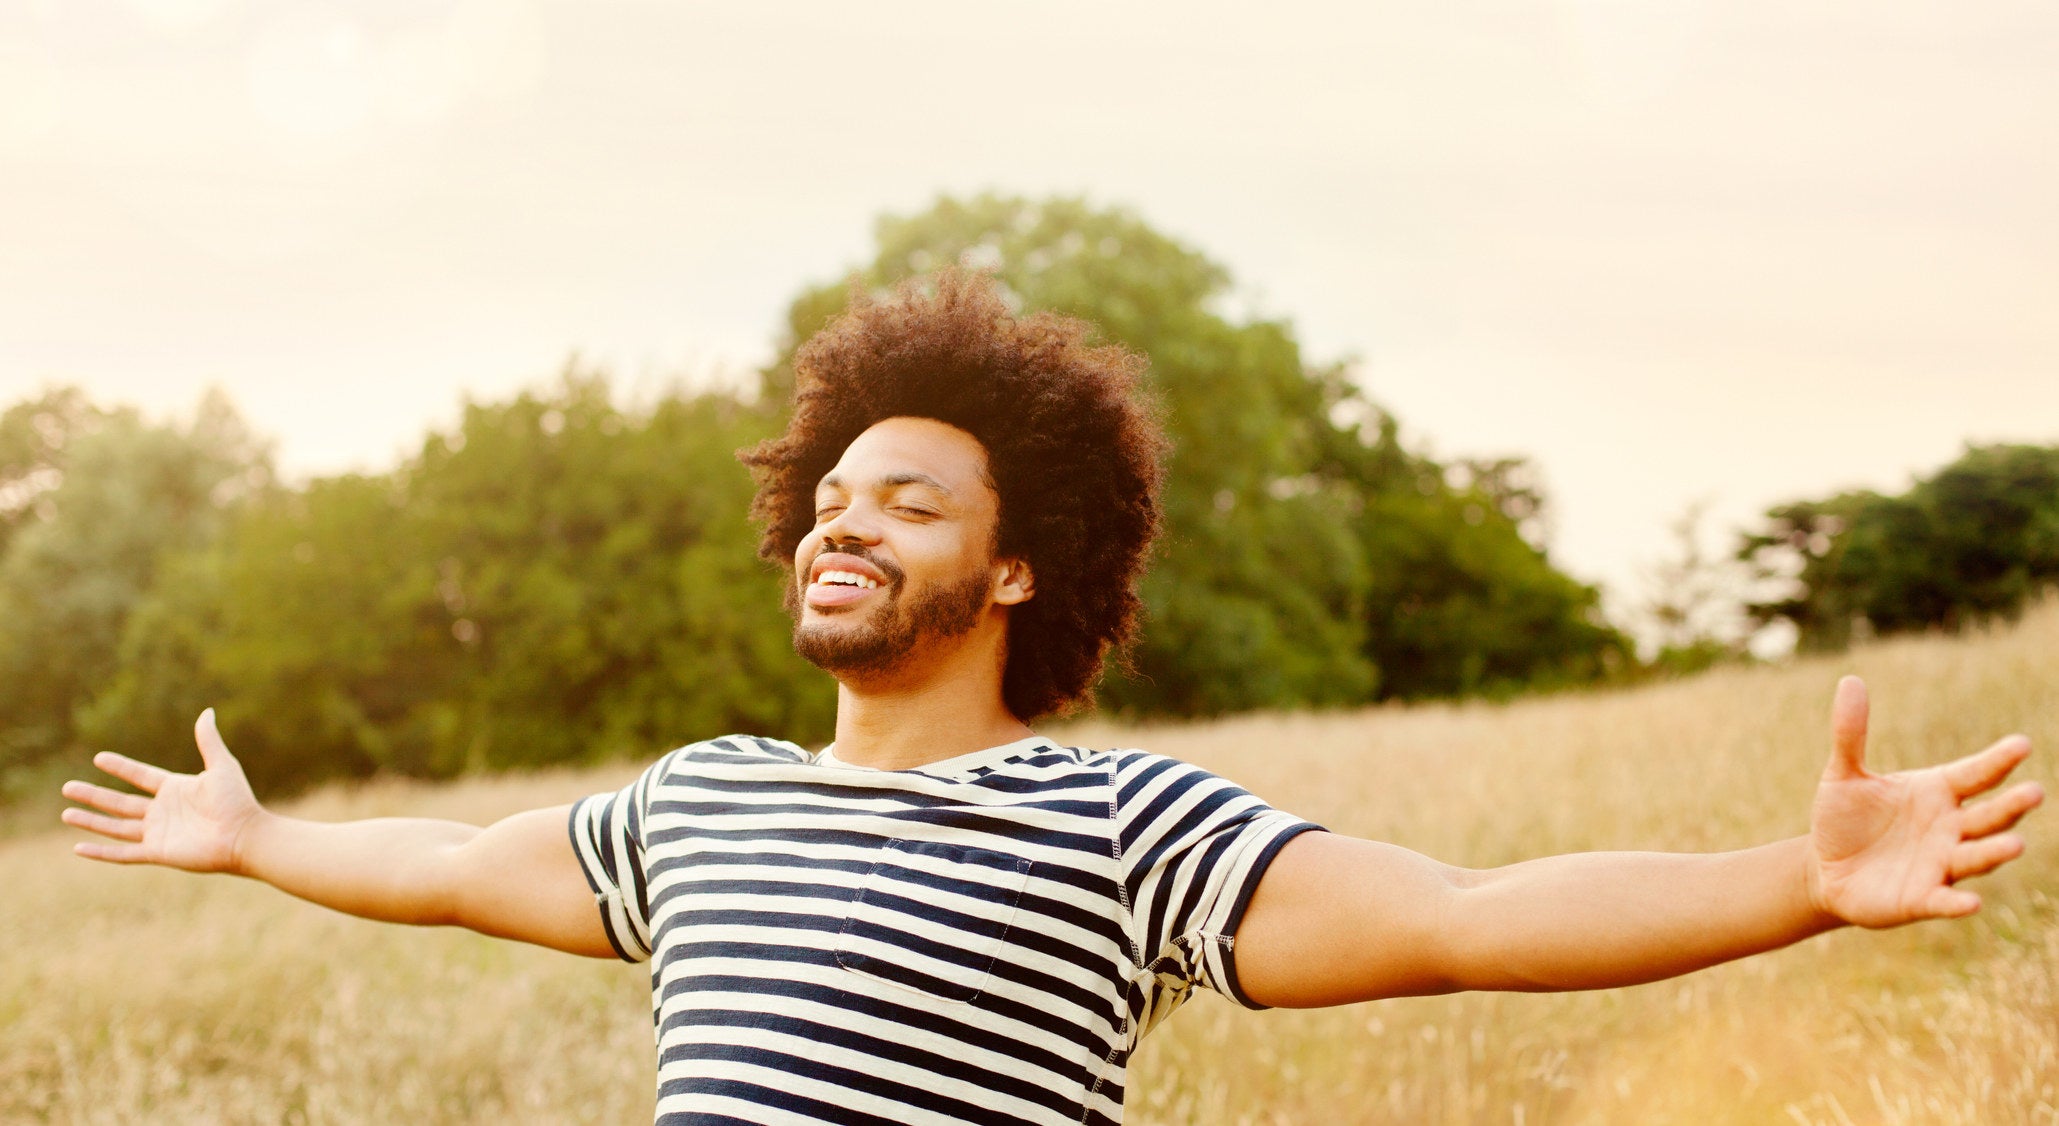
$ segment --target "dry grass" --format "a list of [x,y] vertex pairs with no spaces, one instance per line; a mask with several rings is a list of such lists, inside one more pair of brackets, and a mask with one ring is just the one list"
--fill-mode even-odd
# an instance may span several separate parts
[[[305,905],[249,881],[88,864],[69,856],[70,831],[0,844],[10,911],[0,922],[0,1121],[119,1123],[631,1122],[649,1119],[653,1078],[647,986],[640,969],[574,958],[460,932],[380,926]],[[591,792],[634,771],[483,781],[444,788],[386,784],[318,795],[297,805],[310,816],[342,818],[407,812],[477,821]]]
[[[1989,905],[1976,920],[1878,933],[1841,932],[1775,954],[1640,989],[1562,996],[1468,995],[1255,1016],[1209,997],[1189,1007],[1138,1056],[1131,1096],[1132,1122],[1651,1123],[2059,1123],[2059,834],[2035,825],[2029,855],[1981,887]],[[648,1120],[652,1061],[643,972],[455,933],[409,931],[342,918],[242,881],[93,866],[68,857],[69,832],[0,842],[8,911],[0,920],[0,1122],[631,1122]],[[2010,630],[1979,638],[1906,640],[1780,669],[1727,670],[1648,690],[1481,705],[1266,717],[1140,729],[1081,724],[1055,733],[1071,742],[1146,746],[1201,762],[1334,829],[1393,841],[1477,867],[1555,851],[1619,847],[1697,849],[1736,847],[1799,831],[1827,743],[1827,705],[1836,675],[1857,670],[1874,688],[1874,764],[1913,765],[1981,747],[2003,731],[2027,731],[2041,748],[2026,772],[2054,785],[2059,743],[2059,602]],[[315,795],[299,809],[324,818],[403,812],[478,820],[616,785],[635,768],[434,786],[381,785]]]

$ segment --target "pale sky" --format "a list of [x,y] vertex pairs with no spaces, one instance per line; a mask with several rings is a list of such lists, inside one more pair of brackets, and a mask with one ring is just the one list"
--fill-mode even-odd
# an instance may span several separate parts
[[470,395],[492,399],[547,380],[573,352],[611,367],[624,388],[745,371],[765,357],[790,296],[869,259],[873,217],[922,209],[941,192],[1076,193],[1128,208],[1231,268],[1245,306],[1292,320],[1312,361],[1348,356],[1413,440],[1444,456],[1526,454],[1539,464],[1555,510],[1554,558],[1622,596],[1667,548],[1666,524],[1698,498],[1732,524],[1776,502],[1860,485],[1896,491],[1975,441],[2059,441],[2059,5],[1638,0],[1490,3],[645,3],[0,0],[0,404],[62,380],[160,414],[190,410],[208,384],[223,386],[295,475],[389,467]]

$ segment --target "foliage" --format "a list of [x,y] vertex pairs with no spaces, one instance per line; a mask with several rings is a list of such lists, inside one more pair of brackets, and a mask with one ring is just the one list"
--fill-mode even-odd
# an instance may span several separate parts
[[[746,516],[751,482],[732,454],[777,429],[791,383],[791,348],[842,308],[848,289],[809,288],[793,302],[783,356],[763,373],[761,394],[668,392],[626,408],[599,373],[570,368],[551,386],[496,403],[467,403],[461,422],[392,471],[274,483],[265,453],[217,396],[186,426],[155,425],[62,388],[0,414],[0,668],[13,687],[0,706],[0,771],[91,748],[191,767],[193,716],[213,705],[261,790],[275,793],[334,776],[428,775],[629,757],[730,730],[768,731],[808,742],[829,735],[835,714],[832,682],[792,654],[778,573],[757,562]],[[1520,459],[1442,464],[1403,447],[1396,421],[1361,392],[1344,366],[1308,363],[1285,321],[1231,317],[1225,269],[1121,210],[985,196],[881,221],[878,256],[856,281],[876,288],[954,261],[993,270],[1012,303],[1089,318],[1110,338],[1147,353],[1174,450],[1165,499],[1168,533],[1142,591],[1148,608],[1131,675],[1106,678],[1100,697],[1124,712],[1183,715],[1524,689],[1596,679],[1623,655],[1623,638],[1597,617],[1595,591],[1554,570],[1542,548],[1543,500]]]
[[267,456],[222,396],[210,393],[189,425],[149,425],[132,409],[102,410],[76,390],[60,387],[0,415],[0,494],[5,494],[4,545],[0,552],[0,677],[0,769],[47,758],[73,747],[77,704],[115,673],[123,632],[137,603],[153,585],[166,554],[209,542],[229,508],[268,479]]
[[[1356,596],[1362,564],[1340,513],[1324,493],[1275,495],[1280,486],[1306,474],[1324,419],[1323,387],[1308,377],[1287,326],[1270,322],[1234,324],[1211,309],[1229,285],[1224,269],[1123,211],[1094,210],[1078,200],[1029,201],[986,195],[963,201],[945,198],[920,216],[882,219],[878,229],[879,254],[858,281],[878,289],[955,261],[992,271],[1016,305],[1086,318],[1113,340],[1147,354],[1174,450],[1164,503],[1168,532],[1142,591],[1148,619],[1133,656],[1138,677],[1108,679],[1102,696],[1118,706],[1193,714],[1260,706],[1360,700],[1374,687],[1374,669],[1364,656]],[[794,301],[788,350],[770,371],[767,393],[781,395],[790,385],[790,347],[842,309],[845,286],[824,286]]]
[[0,552],[21,528],[53,517],[55,509],[48,495],[60,482],[76,441],[100,428],[108,419],[108,413],[94,406],[80,388],[59,386],[46,389],[40,396],[14,405],[0,415]]
[[1367,592],[1370,646],[1387,675],[1387,695],[1404,698],[1483,694],[1504,696],[1526,689],[1561,687],[1598,680],[1626,664],[1630,656],[1626,639],[1600,618],[1598,592],[1552,568],[1539,550],[1521,538],[1513,521],[1491,518],[1491,499],[1463,490],[1438,490],[1427,495],[1397,491],[1371,497],[1362,527],[1373,578]]
[[[1227,317],[1230,278],[1224,268],[1120,209],[1096,209],[1077,199],[1032,200],[985,195],[966,200],[943,198],[921,215],[880,221],[877,256],[850,283],[878,289],[953,262],[991,271],[1019,307],[1081,316],[1115,341],[1146,354],[1174,448],[1164,501],[1168,534],[1143,588],[1148,620],[1132,655],[1136,676],[1105,679],[1102,701],[1124,710],[1203,715],[1250,708],[1342,704],[1385,695],[1437,695],[1593,678],[1622,641],[1596,614],[1597,593],[1557,572],[1519,530],[1539,524],[1542,497],[1523,485],[1521,461],[1479,462],[1468,489],[1447,486],[1444,467],[1401,448],[1394,420],[1359,390],[1342,367],[1309,364],[1285,321]],[[848,287],[809,289],[789,309],[787,345],[765,379],[766,398],[776,401],[791,391],[791,350],[844,306]]]
[[162,757],[201,706],[215,703],[260,786],[382,771],[426,776],[623,757],[730,730],[779,730],[806,739],[827,733],[832,705],[827,682],[789,651],[777,577],[756,562],[743,516],[750,484],[730,455],[765,425],[726,395],[672,396],[639,413],[617,409],[601,376],[569,372],[554,388],[499,404],[470,404],[454,433],[430,436],[419,455],[391,475],[338,477],[268,494],[212,545],[178,559],[177,577],[144,600],[124,647],[133,660],[88,713],[98,743]]
[[1814,650],[1842,648],[1858,634],[1944,629],[2016,614],[2037,593],[2059,581],[2059,447],[1971,445],[1960,458],[1896,497],[1863,490],[1785,504],[1769,510],[1765,529],[1743,536],[1737,554],[1764,576],[1788,580],[1788,595],[1752,603],[1748,610],[1759,624],[1784,618],[1798,627],[1800,647]]

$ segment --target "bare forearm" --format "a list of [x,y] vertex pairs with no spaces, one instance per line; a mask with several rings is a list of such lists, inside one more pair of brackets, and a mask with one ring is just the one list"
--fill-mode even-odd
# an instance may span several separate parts
[[1236,971],[1247,995],[1265,1005],[1308,1006],[1469,989],[1571,990],[1643,983],[1775,948],[1846,923],[1875,928],[1971,914],[1981,902],[1959,882],[1986,874],[2023,853],[2024,842],[2009,830],[2044,798],[2036,783],[2020,783],[1974,804],[1969,799],[1996,789],[2031,751],[2024,736],[2006,736],[1983,751],[1932,767],[1878,776],[1864,768],[1867,700],[1862,682],[1849,676],[1840,682],[1832,716],[1833,749],[1811,808],[1811,836],[1721,854],[1593,853],[1558,856],[1481,872],[1455,868],[1393,845],[1321,833],[1302,833],[1283,848],[1264,874],[1235,938]]
[[95,757],[95,764],[142,792],[138,794],[72,780],[63,792],[80,805],[63,811],[64,822],[100,836],[73,846],[80,857],[119,864],[153,864],[195,872],[231,872],[260,880],[308,901],[366,918],[399,923],[464,926],[479,932],[597,957],[615,954],[569,835],[570,804],[515,813],[483,828],[450,821],[394,818],[330,824],[278,816],[258,806],[241,767],[220,740],[209,711],[196,723],[196,739],[206,767],[199,775],[181,774],[107,752]]
[[1563,990],[1610,987],[1648,982],[1783,946],[1839,924],[1815,905],[1808,886],[1806,837],[1719,854],[1593,853],[1563,855],[1481,872],[1459,871],[1452,878],[1459,889],[1449,897],[1440,929],[1452,946],[1447,964],[1466,968],[1452,986],[1462,989]]
[[408,818],[388,818],[324,824],[260,811],[238,837],[235,871],[312,902],[364,918],[390,922],[434,925],[458,922],[458,901],[451,879],[455,850],[481,833],[478,827],[451,821]]

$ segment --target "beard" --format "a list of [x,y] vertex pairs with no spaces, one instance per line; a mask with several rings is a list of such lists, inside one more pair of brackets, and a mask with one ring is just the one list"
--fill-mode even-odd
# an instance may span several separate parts
[[832,621],[804,622],[805,607],[798,591],[790,587],[787,605],[794,618],[793,645],[800,657],[836,676],[879,674],[890,671],[913,653],[923,638],[949,639],[972,631],[986,609],[990,579],[986,567],[975,568],[962,577],[923,592],[903,603],[903,573],[882,560],[867,558],[887,574],[890,581],[882,589],[884,604],[874,608],[870,619],[847,626]]

